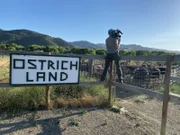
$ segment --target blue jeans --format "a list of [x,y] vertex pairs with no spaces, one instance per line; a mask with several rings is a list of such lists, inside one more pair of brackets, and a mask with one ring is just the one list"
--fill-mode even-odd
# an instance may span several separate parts
[[122,79],[123,72],[122,74],[122,70],[119,63],[120,57],[118,53],[107,53],[106,57],[105,58],[105,68],[104,69],[100,80],[103,81],[104,81],[109,67],[111,62],[114,60],[116,67],[116,73],[118,76],[119,81],[122,81],[123,77]]

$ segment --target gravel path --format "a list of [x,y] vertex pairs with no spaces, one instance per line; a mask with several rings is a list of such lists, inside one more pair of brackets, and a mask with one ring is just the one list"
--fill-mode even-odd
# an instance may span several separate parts
[[[121,97],[120,98],[118,101],[118,106],[121,106],[127,109],[131,115],[131,117],[137,117],[147,123],[146,128],[148,128],[156,131],[155,135],[159,134],[159,133],[161,126],[162,110],[163,102],[149,97],[148,96],[139,94],[124,90],[117,90],[117,97]],[[167,133],[169,135],[180,135],[180,105],[169,102],[168,106]]]
[[[58,110],[44,111],[30,112],[26,114],[8,119],[2,120],[1,121],[0,128],[1,126],[0,133],[2,135],[6,134],[19,135],[25,135],[30,134],[35,135],[33,134],[41,135],[39,134],[46,135],[81,135],[120,135],[118,134],[125,135],[135,135],[139,134],[140,135],[150,134],[155,131],[153,131],[149,129],[143,128],[139,125],[135,119],[125,115],[112,112],[108,110],[104,109],[100,109],[96,108],[86,112],[86,113],[82,114],[82,110],[77,111],[73,110],[69,110],[66,114],[63,114],[63,110],[57,109]],[[73,120],[76,122],[80,122],[78,126],[73,127],[71,121]]]
[[[5,113],[0,115],[1,120],[0,123],[0,135],[28,135],[26,134],[34,135],[159,135],[160,130],[161,118],[162,102],[142,96],[138,101],[139,98],[131,93],[130,93],[128,97],[128,91],[121,92],[121,100],[117,101],[117,106],[125,108],[129,113],[115,113],[107,109],[103,108],[96,108],[66,109],[65,108],[52,110],[42,110],[30,112],[26,111],[22,112],[18,115],[11,117],[6,117]],[[180,105],[175,105],[171,103],[169,105],[168,117],[167,130],[167,135],[180,135]],[[73,124],[78,124],[78,126],[73,126]],[[124,93],[127,96],[123,96]]]

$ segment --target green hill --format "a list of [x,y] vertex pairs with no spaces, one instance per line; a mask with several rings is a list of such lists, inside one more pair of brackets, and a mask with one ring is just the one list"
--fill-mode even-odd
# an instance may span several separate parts
[[12,30],[8,31],[0,29],[0,44],[9,44],[14,43],[20,45],[26,46],[34,44],[47,46],[48,45],[56,45],[66,47],[72,47],[74,46],[60,38],[56,38],[43,34],[33,31],[22,29],[16,30]]

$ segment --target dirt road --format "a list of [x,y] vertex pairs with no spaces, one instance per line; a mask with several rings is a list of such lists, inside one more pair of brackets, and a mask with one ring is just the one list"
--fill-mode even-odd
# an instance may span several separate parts
[[[28,135],[26,134],[35,135],[96,135],[159,135],[160,131],[161,118],[162,102],[149,98],[145,96],[139,97],[136,95],[130,94],[123,97],[123,95],[129,93],[125,91],[123,93],[121,90],[121,99],[116,104],[120,107],[124,107],[129,113],[114,113],[108,109],[102,108],[94,108],[68,109],[63,108],[49,111],[45,110],[29,112],[22,112],[18,115],[13,117],[8,118],[5,114],[1,114],[0,129],[0,135]],[[180,105],[175,105],[171,103],[169,105],[168,118],[167,131],[167,135],[180,135]]]

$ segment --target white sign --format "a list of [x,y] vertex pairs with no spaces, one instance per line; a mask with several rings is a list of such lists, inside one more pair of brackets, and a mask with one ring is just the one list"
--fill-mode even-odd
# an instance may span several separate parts
[[24,54],[11,54],[10,57],[10,84],[13,85],[29,85],[34,84],[32,85],[47,84],[52,84],[50,85],[59,84],[78,84],[79,82],[79,78],[80,72],[79,67],[80,69],[80,58],[78,57],[61,56],[45,55]]

